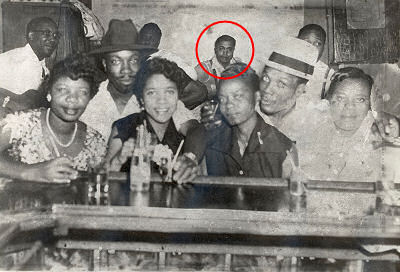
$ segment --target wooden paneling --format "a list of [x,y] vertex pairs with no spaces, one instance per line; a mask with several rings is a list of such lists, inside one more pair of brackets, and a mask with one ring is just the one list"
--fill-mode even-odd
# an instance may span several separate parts
[[379,63],[392,62],[398,58],[400,47],[400,22],[399,18],[400,12],[400,5],[399,0],[385,0],[385,28],[355,29],[348,28],[347,15],[346,0],[335,0],[333,3],[333,25],[334,37],[333,41],[334,47],[334,63]]
[[52,18],[58,25],[59,29],[58,29],[62,35],[57,49],[51,59],[53,61],[47,64],[51,67],[52,62],[62,60],[68,55],[74,52],[79,51],[85,52],[88,47],[88,42],[84,36],[84,30],[82,24],[82,19],[79,11],[74,8],[71,4],[27,2],[2,2],[2,9],[3,43],[3,52],[7,51],[14,48],[23,46],[27,43],[26,38],[26,25],[32,18],[44,16]]

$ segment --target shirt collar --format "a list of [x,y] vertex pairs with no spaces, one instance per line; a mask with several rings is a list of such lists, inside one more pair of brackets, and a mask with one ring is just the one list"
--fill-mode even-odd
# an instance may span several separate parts
[[[221,74],[225,69],[219,62],[215,55],[214,55],[211,60],[211,70],[215,69],[216,71],[218,76],[222,75]],[[230,62],[230,64],[236,63],[238,61],[233,57]]]
[[45,58],[41,60],[39,60],[39,59],[33,50],[29,43],[27,43],[24,48],[25,48],[25,53],[26,51],[27,57],[28,57],[32,59],[34,59],[41,63],[45,63]]

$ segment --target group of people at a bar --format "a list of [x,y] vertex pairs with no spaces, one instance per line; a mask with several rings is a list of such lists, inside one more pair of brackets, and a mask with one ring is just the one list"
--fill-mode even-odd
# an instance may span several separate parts
[[[223,176],[280,177],[301,176],[306,179],[361,181],[375,181],[382,177],[381,159],[384,142],[398,143],[399,124],[395,116],[384,114],[372,91],[373,79],[359,68],[345,67],[334,72],[320,60],[324,49],[326,34],[322,26],[311,24],[300,29],[297,37],[289,37],[281,42],[264,62],[264,67],[260,74],[234,56],[236,39],[228,35],[222,35],[215,41],[214,56],[193,69],[183,59],[172,53],[159,48],[162,32],[156,23],[149,23],[143,26],[139,33],[131,20],[111,20],[100,46],[87,53],[76,53],[55,64],[49,71],[45,60],[53,54],[61,35],[57,30],[57,25],[51,18],[41,17],[30,21],[26,29],[27,45],[0,54],[0,80],[2,107],[0,146],[0,175],[7,178],[32,181],[65,183],[75,178],[79,170],[102,166],[115,171],[121,171],[135,148],[136,128],[145,123],[147,131],[154,134],[157,142],[167,146],[174,155],[183,139],[185,143],[174,165],[173,180],[180,183],[190,181],[200,174]],[[218,79],[212,75],[234,79]]]
[[357,67],[346,67],[334,71],[320,60],[325,46],[326,32],[320,25],[309,24],[300,29],[297,37],[289,37],[281,42],[263,62],[264,68],[258,73],[234,55],[237,40],[229,35],[222,35],[215,41],[214,56],[196,67],[189,67],[181,57],[159,48],[162,33],[157,24],[149,23],[143,26],[139,33],[131,20],[111,20],[99,47],[85,53],[76,53],[53,65],[49,71],[45,62],[54,52],[61,36],[54,21],[46,17],[39,17],[30,21],[26,28],[27,45],[0,54],[0,130],[0,176],[4,179],[65,184],[76,178],[79,171],[102,167],[114,171],[129,171],[129,160],[134,151],[138,127],[143,125],[153,135],[157,143],[168,147],[177,157],[172,180],[181,183],[190,182],[199,175],[252,177],[360,181],[376,181],[382,178],[382,155],[385,144],[399,144],[399,123],[396,117],[383,112],[377,95],[373,93],[373,78]]
[[[127,168],[122,166],[132,155],[137,127],[145,123],[148,131],[155,135],[158,143],[165,145],[175,154],[184,138],[184,146],[175,163],[173,180],[180,182],[190,181],[200,174],[223,176],[272,177],[289,177],[301,173],[304,178],[359,181],[375,181],[380,178],[382,149],[385,142],[398,143],[399,123],[395,117],[376,110],[379,102],[373,101],[373,79],[359,68],[346,67],[334,72],[320,60],[324,49],[326,34],[322,26],[310,24],[300,29],[297,37],[287,37],[264,61],[264,68],[259,75],[234,55],[236,40],[228,35],[222,35],[215,41],[214,56],[193,69],[183,59],[170,52],[159,48],[162,32],[156,23],[145,24],[139,33],[131,20],[111,20],[99,47],[86,53],[76,53],[55,64],[49,72],[45,61],[56,49],[60,34],[54,21],[44,16],[30,21],[26,29],[27,45],[0,54],[0,82],[2,103],[0,175],[10,179],[66,183],[77,176],[77,171],[101,165],[115,171]],[[212,76],[236,77],[226,80]],[[195,115],[201,109],[200,117]]]

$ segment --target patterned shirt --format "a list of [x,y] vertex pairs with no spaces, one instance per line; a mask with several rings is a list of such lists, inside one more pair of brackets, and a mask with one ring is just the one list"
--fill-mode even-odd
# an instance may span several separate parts
[[[10,142],[12,146],[9,150],[10,156],[16,160],[28,164],[33,164],[51,160],[56,158],[55,154],[49,148],[45,143],[45,137],[43,133],[41,122],[41,109],[36,109],[32,110],[22,111],[7,115],[2,121],[2,133],[7,132],[11,133]],[[72,158],[74,168],[83,171],[88,169],[88,164],[100,163],[106,152],[106,144],[104,138],[96,131],[87,125],[86,136],[82,149],[76,157]]]

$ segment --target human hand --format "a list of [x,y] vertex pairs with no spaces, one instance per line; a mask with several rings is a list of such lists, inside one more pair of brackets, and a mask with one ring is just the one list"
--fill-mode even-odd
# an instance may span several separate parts
[[399,142],[400,127],[399,122],[393,115],[383,112],[379,112],[371,129],[373,135],[378,136],[379,136],[386,142],[394,143]]
[[212,100],[204,103],[204,105],[201,110],[201,123],[203,123],[206,128],[206,129],[210,129],[215,128],[220,126],[222,122],[222,117],[220,113],[217,113],[218,105],[217,103]]
[[199,169],[198,165],[197,160],[192,158],[186,153],[185,153],[181,156],[179,156],[176,162],[173,167],[173,171],[174,169],[176,171],[173,176],[173,180],[177,181],[179,183],[177,184],[185,183],[189,182],[196,178],[199,173]]
[[29,168],[26,179],[28,180],[32,180],[40,182],[57,183],[63,184],[65,183],[69,183],[71,179],[76,179],[78,175],[78,171],[72,168],[72,162],[69,158],[65,157],[61,157],[53,160],[39,163],[30,165]]
[[133,153],[135,146],[135,139],[133,138],[129,138],[128,140],[124,142],[121,149],[119,153],[117,153],[115,157],[111,160],[110,166],[110,170],[113,171],[119,171],[122,165],[127,161],[128,157],[131,157]]

